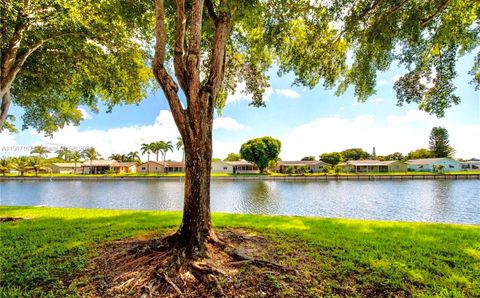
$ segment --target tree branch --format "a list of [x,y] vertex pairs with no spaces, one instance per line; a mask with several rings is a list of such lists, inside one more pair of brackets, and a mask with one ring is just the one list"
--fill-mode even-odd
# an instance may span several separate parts
[[10,65],[10,67],[6,68],[6,71],[2,71],[1,87],[0,96],[4,96],[9,89],[14,80],[15,80],[16,76],[29,56],[47,42],[63,36],[72,35],[83,35],[83,33],[77,32],[63,32],[52,35],[52,36],[36,42],[30,46],[18,57],[13,57],[14,62],[15,61],[14,65]]
[[176,7],[177,5],[176,12],[177,18],[175,39],[174,56],[174,65],[175,75],[181,87],[185,94],[188,92],[188,86],[186,72],[184,54],[185,56],[185,44],[184,46],[186,26],[185,1],[186,0],[176,0]]
[[188,91],[187,96],[188,106],[187,108],[190,114],[197,115],[202,114],[202,106],[200,92],[201,83],[200,82],[200,52],[202,23],[203,9],[203,0],[194,0],[192,6],[191,15],[190,38],[186,66],[188,82]]
[[450,1],[451,0],[447,0],[443,1],[433,14],[424,19],[421,20],[421,26],[425,26],[426,25],[434,19],[439,13],[443,11],[445,7]]
[[215,27],[217,25],[218,21],[218,17],[215,11],[215,8],[213,2],[210,0],[206,0],[206,2],[205,2],[208,12],[209,16],[212,21]]
[[186,116],[177,93],[178,89],[178,86],[166,70],[164,65],[166,48],[166,33],[164,11],[164,4],[163,0],[155,0],[155,15],[156,19],[155,30],[156,41],[155,48],[155,53],[152,66],[155,77],[162,88],[166,97],[172,112],[174,120],[183,139],[185,137],[185,121]]
[[209,75],[207,82],[204,88],[209,93],[214,100],[217,96],[221,86],[223,80],[224,74],[225,52],[226,44],[228,36],[230,29],[230,16],[223,15],[219,17],[213,42],[213,46],[211,56]]
[[10,104],[10,95],[8,90],[1,98],[0,109],[0,132],[2,132],[4,124],[5,121],[7,117]]

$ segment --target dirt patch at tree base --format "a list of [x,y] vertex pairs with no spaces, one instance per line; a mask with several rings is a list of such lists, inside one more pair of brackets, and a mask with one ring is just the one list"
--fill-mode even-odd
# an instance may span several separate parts
[[210,258],[193,262],[186,266],[181,265],[182,260],[172,253],[171,249],[165,245],[165,237],[160,235],[144,239],[134,239],[109,243],[102,248],[83,277],[85,286],[81,291],[85,296],[98,297],[290,297],[309,297],[306,290],[311,287],[308,269],[314,262],[309,257],[306,251],[295,251],[295,260],[300,256],[302,261],[293,266],[287,263],[291,258],[283,253],[280,258],[276,251],[279,244],[272,239],[243,229],[230,229],[217,232],[218,237],[231,248],[236,248],[233,252],[215,244],[209,244],[208,249]]
[[24,220],[24,218],[18,217],[0,217],[0,223],[10,222],[15,221]]

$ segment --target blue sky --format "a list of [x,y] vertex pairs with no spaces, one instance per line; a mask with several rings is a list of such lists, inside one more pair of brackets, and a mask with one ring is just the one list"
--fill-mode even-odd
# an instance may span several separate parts
[[[378,74],[377,93],[365,103],[356,103],[351,89],[341,96],[334,96],[334,90],[326,90],[320,85],[311,90],[303,87],[290,86],[294,75],[278,77],[275,70],[270,71],[271,88],[267,92],[267,108],[255,108],[248,105],[249,97],[240,93],[241,85],[236,94],[230,96],[221,116],[217,116],[214,125],[214,156],[223,158],[230,152],[238,152],[241,144],[251,138],[269,135],[282,140],[282,149],[281,158],[285,160],[299,159],[307,155],[318,155],[325,152],[338,151],[353,147],[361,147],[370,152],[375,145],[377,154],[387,154],[397,151],[404,153],[419,148],[428,146],[428,137],[430,129],[434,126],[444,126],[450,133],[451,144],[456,150],[456,156],[464,158],[480,157],[480,93],[468,82],[472,79],[468,74],[473,62],[473,53],[460,59],[457,64],[456,93],[462,100],[460,105],[448,109],[444,118],[440,119],[418,110],[416,105],[397,106],[392,83],[405,71],[395,66],[385,72]],[[0,155],[10,155],[21,154],[5,146],[23,146],[43,144],[53,148],[63,145],[68,146],[95,146],[105,158],[112,153],[126,153],[130,151],[138,151],[141,143],[159,140],[170,140],[174,142],[178,134],[161,89],[149,93],[148,97],[138,105],[115,106],[112,113],[106,113],[106,108],[102,106],[97,114],[85,109],[85,119],[79,127],[66,127],[50,138],[31,130],[22,131],[14,135],[5,133],[0,134]],[[166,158],[181,159],[181,152],[172,152]],[[21,118],[22,110],[13,106],[11,113]]]

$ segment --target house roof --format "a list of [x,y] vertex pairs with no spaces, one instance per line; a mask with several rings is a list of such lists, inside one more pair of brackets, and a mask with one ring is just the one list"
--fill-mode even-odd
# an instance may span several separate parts
[[414,165],[427,165],[437,161],[446,160],[448,160],[456,162],[455,160],[447,158],[431,158],[427,159],[415,159],[406,161],[407,164]]
[[118,165],[115,166],[127,167],[130,167],[136,165],[136,162],[118,162]]
[[320,165],[324,166],[327,165],[331,165],[322,161],[280,161],[276,164],[279,166],[285,165],[286,166],[311,166]]
[[141,166],[148,163],[152,163],[165,167],[184,167],[184,162],[166,161],[165,162],[161,161],[147,161],[149,162],[145,162],[140,165]]
[[103,166],[117,166],[119,163],[117,161],[113,160],[85,160],[87,161],[83,162],[82,166]]
[[184,162],[168,161],[167,161],[163,163],[166,167],[183,167],[185,166]]
[[238,161],[221,161],[224,163],[228,164],[232,166],[252,166],[256,167],[256,165],[254,163],[246,161],[247,160],[240,160]]
[[[52,165],[59,167],[75,167],[75,163],[52,163]],[[80,163],[77,163],[77,166],[80,166]]]
[[346,162],[345,165],[364,166],[387,166],[400,161],[396,160],[390,161],[370,160],[350,160]]

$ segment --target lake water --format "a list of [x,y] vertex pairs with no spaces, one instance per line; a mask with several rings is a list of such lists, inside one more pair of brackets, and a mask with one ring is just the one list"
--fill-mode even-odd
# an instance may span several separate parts
[[[282,181],[260,180],[213,180],[211,190],[212,211],[238,213],[295,215],[331,217],[415,221],[480,224],[480,180],[436,180],[376,181]],[[70,207],[149,210],[181,210],[183,203],[183,181],[153,180],[93,181],[86,180],[68,181],[46,181],[25,180],[21,181],[0,181],[0,205],[42,205],[60,207]]]

